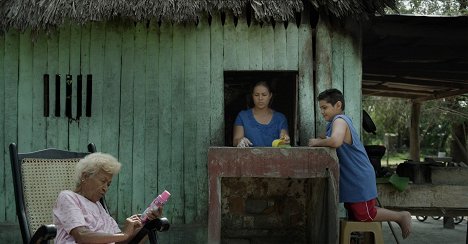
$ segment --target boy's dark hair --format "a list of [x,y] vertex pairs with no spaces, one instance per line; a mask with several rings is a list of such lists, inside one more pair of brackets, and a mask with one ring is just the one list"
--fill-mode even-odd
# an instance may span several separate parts
[[345,108],[345,103],[343,94],[342,93],[342,92],[337,89],[327,89],[319,94],[317,98],[319,100],[317,101],[324,100],[328,103],[332,104],[334,106],[339,100],[342,104],[342,108],[343,112]]

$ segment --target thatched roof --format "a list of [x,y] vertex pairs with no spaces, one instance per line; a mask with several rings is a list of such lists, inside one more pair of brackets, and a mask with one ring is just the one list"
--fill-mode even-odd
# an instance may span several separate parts
[[66,19],[79,24],[83,24],[90,21],[104,21],[112,19],[127,19],[138,21],[157,18],[160,20],[178,23],[195,21],[207,13],[211,14],[217,11],[224,12],[230,12],[239,17],[250,5],[254,18],[260,21],[268,21],[272,19],[276,21],[294,20],[296,12],[304,11],[304,4],[309,4],[315,9],[329,13],[335,17],[354,16],[360,18],[376,12],[382,12],[385,7],[394,7],[395,0],[0,0],[0,28],[4,30],[12,28],[23,30],[27,28],[34,29],[44,29],[62,24]]

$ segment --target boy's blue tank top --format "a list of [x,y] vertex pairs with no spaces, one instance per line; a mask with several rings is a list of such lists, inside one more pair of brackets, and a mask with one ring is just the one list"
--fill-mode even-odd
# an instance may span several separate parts
[[339,160],[340,168],[340,178],[339,182],[340,202],[346,202],[350,203],[367,201],[376,198],[377,194],[375,173],[372,165],[354,127],[350,118],[345,115],[341,114],[335,116],[332,122],[328,123],[326,135],[330,137],[332,133],[332,124],[336,119],[341,118],[345,120],[351,133],[352,139],[352,145],[343,142],[343,143],[340,147],[336,148],[337,155]]

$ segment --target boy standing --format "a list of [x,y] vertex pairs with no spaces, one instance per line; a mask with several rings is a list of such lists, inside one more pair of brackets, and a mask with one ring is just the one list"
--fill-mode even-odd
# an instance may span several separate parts
[[395,221],[400,227],[402,231],[402,237],[407,238],[411,231],[411,214],[406,211],[398,212],[376,207],[377,192],[375,175],[373,167],[354,127],[350,118],[343,113],[345,106],[343,94],[338,89],[328,89],[319,94],[318,98],[321,114],[328,123],[326,133],[326,138],[322,139],[309,139],[309,146],[314,147],[329,147],[336,148],[340,166],[339,192],[340,202],[344,202],[344,205],[351,219],[359,221]]

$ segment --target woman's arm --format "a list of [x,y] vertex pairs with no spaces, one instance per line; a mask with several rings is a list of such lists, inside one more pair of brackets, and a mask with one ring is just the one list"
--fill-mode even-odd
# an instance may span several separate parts
[[137,232],[141,227],[141,221],[137,215],[134,215],[126,219],[125,227],[122,233],[108,233],[91,231],[87,227],[83,226],[77,227],[70,231],[70,235],[74,238],[77,243],[102,243],[121,242],[125,242],[131,239]]
[[243,126],[234,126],[233,137],[233,146],[237,146],[244,137],[244,130]]

